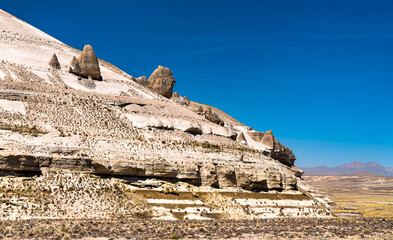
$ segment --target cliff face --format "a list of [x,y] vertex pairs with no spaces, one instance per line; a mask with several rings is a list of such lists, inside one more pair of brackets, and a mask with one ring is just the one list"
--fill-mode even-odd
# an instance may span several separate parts
[[[257,132],[239,122],[217,109],[194,103],[182,104],[169,99],[175,82],[169,69],[161,68],[155,71],[149,79],[143,78],[136,79],[106,62],[98,60],[99,67],[94,63],[94,69],[88,73],[89,79],[81,78],[69,72],[69,68],[86,68],[85,63],[75,58],[84,59],[83,53],[68,46],[8,14],[0,10],[0,26],[3,30],[0,35],[0,171],[4,173],[39,173],[43,171],[67,169],[73,171],[117,177],[129,177],[143,180],[151,178],[173,182],[184,182],[197,186],[219,189],[233,188],[237,191],[290,191],[299,193],[299,172],[292,167],[295,159],[292,151],[284,146],[275,139],[271,132]],[[55,67],[49,67],[48,62],[53,54],[57,55]],[[154,82],[151,88],[144,87],[142,83]],[[103,81],[94,81],[98,78]]]

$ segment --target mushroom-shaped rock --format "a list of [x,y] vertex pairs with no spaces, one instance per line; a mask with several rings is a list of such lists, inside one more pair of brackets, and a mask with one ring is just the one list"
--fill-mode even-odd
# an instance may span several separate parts
[[56,55],[57,54],[53,54],[49,62],[49,64],[52,68],[59,69],[61,68],[60,64]]
[[76,66],[73,70],[73,73],[82,77],[88,78],[87,77],[91,76],[92,79],[98,80],[102,80],[99,64],[98,59],[93,49],[90,45],[85,45],[85,46],[82,52],[77,61],[78,62],[80,67],[80,71],[77,71]]
[[149,88],[155,92],[167,98],[171,98],[174,86],[176,81],[174,77],[172,75],[172,71],[169,69],[162,66],[158,66],[158,68],[153,72],[149,78]]

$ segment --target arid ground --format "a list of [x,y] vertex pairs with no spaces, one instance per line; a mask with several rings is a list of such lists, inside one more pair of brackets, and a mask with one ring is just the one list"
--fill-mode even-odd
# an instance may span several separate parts
[[[334,201],[333,211],[337,217],[333,218],[283,218],[248,220],[158,220],[145,219],[144,215],[134,218],[124,216],[115,220],[86,218],[80,219],[43,219],[17,220],[6,220],[0,221],[0,239],[172,239],[290,239],[393,239],[393,210],[392,206],[393,178],[378,177],[336,176],[305,176],[306,181],[323,192]],[[9,191],[3,193],[3,197],[8,196]],[[12,201],[10,201],[8,210],[12,208]]]
[[372,217],[393,218],[393,177],[373,176],[304,176],[304,179],[313,187],[321,191],[328,197],[335,202],[336,206],[332,210],[337,216],[346,217],[355,217],[359,216],[368,217]]
[[278,218],[267,220],[244,220],[240,221],[232,220],[197,221],[193,220],[174,221],[156,220],[77,220],[70,221],[64,220],[41,220],[7,221],[0,222],[1,238],[24,239],[172,239],[188,239],[192,238],[203,239],[321,239],[393,239],[393,220],[377,218],[335,218],[331,219],[301,218],[297,219]]

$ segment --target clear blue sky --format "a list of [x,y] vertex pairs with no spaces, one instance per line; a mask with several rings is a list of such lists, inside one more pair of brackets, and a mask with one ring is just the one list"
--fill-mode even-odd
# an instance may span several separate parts
[[133,76],[149,75],[159,64],[171,68],[177,81],[175,90],[195,101],[218,107],[254,129],[262,131],[272,129],[277,138],[292,149],[297,157],[297,166],[339,165],[357,160],[365,162],[374,161],[393,168],[393,1],[330,0],[326,1],[184,1],[115,1],[13,1],[2,2],[1,8],[66,43],[81,50],[85,44],[91,44],[99,57],[112,63]]

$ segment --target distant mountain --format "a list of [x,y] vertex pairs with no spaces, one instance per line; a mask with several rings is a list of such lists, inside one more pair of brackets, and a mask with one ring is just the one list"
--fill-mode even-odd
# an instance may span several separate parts
[[382,176],[374,173],[372,173],[365,171],[358,171],[360,172],[356,172],[348,174],[346,175],[353,176]]
[[304,171],[306,175],[357,175],[361,176],[370,175],[393,176],[393,168],[384,167],[377,163],[373,162],[364,163],[357,161],[335,167],[317,166],[319,167],[299,167]]

